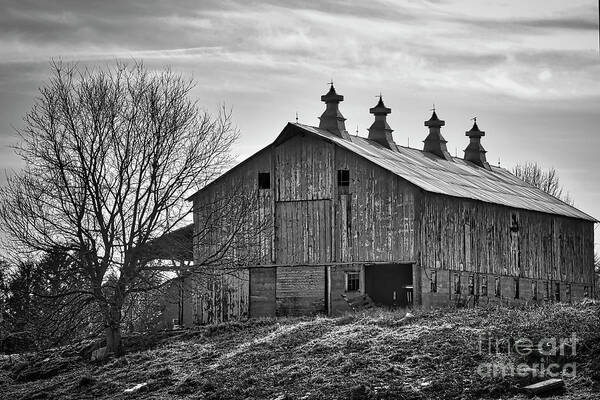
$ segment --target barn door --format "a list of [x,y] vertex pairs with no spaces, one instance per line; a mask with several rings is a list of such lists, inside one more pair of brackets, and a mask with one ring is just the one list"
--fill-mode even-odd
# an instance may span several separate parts
[[277,202],[275,215],[276,264],[329,263],[332,258],[331,233],[331,200],[309,200]]

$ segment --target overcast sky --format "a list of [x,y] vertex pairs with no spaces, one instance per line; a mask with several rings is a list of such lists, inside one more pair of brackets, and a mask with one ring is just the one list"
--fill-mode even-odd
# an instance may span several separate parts
[[153,1],[66,1],[0,0],[0,168],[14,168],[20,165],[7,146],[14,141],[14,128],[18,126],[48,74],[48,62],[52,57],[103,65],[119,58],[143,60],[151,68],[169,67],[193,78],[198,82],[194,95],[211,111],[223,103],[231,107],[242,136],[234,151],[243,159],[272,141],[288,121],[293,121],[298,111],[301,123],[316,125],[324,105],[319,101],[331,77],[345,100],[341,105],[348,130],[364,135],[373,118],[368,112],[380,90],[392,112],[389,119],[397,143],[419,148],[427,133],[423,124],[433,103],[447,126],[442,130],[452,154],[462,155],[468,141],[463,133],[471,127],[470,118],[476,115],[481,129],[487,131],[482,143],[488,152],[488,162],[510,168],[519,161],[536,161],[545,167],[555,166],[578,208],[600,219],[600,59],[598,45],[598,2],[594,0],[404,0],[311,1],[303,0],[241,1],[215,0]]

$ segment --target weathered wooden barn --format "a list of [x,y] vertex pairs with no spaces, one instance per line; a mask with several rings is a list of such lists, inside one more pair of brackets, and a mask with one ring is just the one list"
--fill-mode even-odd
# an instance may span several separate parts
[[395,144],[386,117],[391,111],[380,99],[370,111],[375,116],[367,138],[348,134],[338,105],[344,99],[332,87],[321,99],[326,105],[318,127],[289,122],[275,141],[194,194],[194,261],[197,269],[214,249],[230,238],[235,223],[224,218],[206,233],[207,222],[218,213],[214,210],[232,193],[245,193],[256,200],[245,205],[252,216],[244,224],[269,228],[245,232],[243,241],[238,238],[225,268],[215,263],[193,283],[187,301],[192,309],[188,323],[216,322],[233,318],[323,313],[338,314],[349,310],[351,299],[368,295],[375,304],[433,306],[452,302],[469,303],[567,301],[592,295],[594,285],[593,236],[595,218],[523,182],[505,169],[488,164],[481,141],[484,134],[476,124],[466,133],[470,139],[463,158],[451,157],[440,129],[445,125],[435,113],[425,123],[423,150]]

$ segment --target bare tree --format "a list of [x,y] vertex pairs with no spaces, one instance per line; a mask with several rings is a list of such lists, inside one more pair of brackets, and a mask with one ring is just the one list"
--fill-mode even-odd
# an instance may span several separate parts
[[61,249],[72,256],[85,284],[67,294],[94,299],[104,321],[108,352],[121,353],[121,327],[123,306],[129,294],[152,288],[145,278],[151,266],[143,252],[145,244],[178,228],[190,212],[184,197],[214,179],[230,161],[230,147],[237,137],[237,131],[232,127],[229,113],[224,110],[214,117],[202,110],[189,97],[193,82],[169,71],[152,73],[139,63],[128,65],[118,63],[114,66],[95,70],[53,62],[51,78],[40,90],[40,95],[25,118],[16,152],[26,162],[26,167],[8,178],[8,182],[0,191],[0,221],[14,250],[33,253]]
[[573,206],[574,203],[569,194],[560,183],[558,175],[556,171],[553,167],[545,171],[535,162],[527,162],[518,164],[513,168],[512,173],[519,178],[537,188]]

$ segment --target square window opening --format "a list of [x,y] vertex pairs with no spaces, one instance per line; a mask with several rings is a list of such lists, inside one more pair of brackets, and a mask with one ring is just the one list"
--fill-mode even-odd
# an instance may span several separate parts
[[360,285],[360,273],[358,272],[347,272],[346,275],[346,292],[354,292],[359,291]]
[[350,177],[349,170],[338,170],[337,173],[337,181],[338,187],[349,187],[350,181]]
[[437,270],[431,270],[431,290],[429,290],[433,293],[436,293],[437,291]]
[[456,273],[454,276],[454,284],[455,288],[454,292],[455,294],[459,294],[461,293],[461,289],[460,274]]
[[258,175],[258,185],[259,189],[270,189],[270,173],[266,172],[259,172]]

